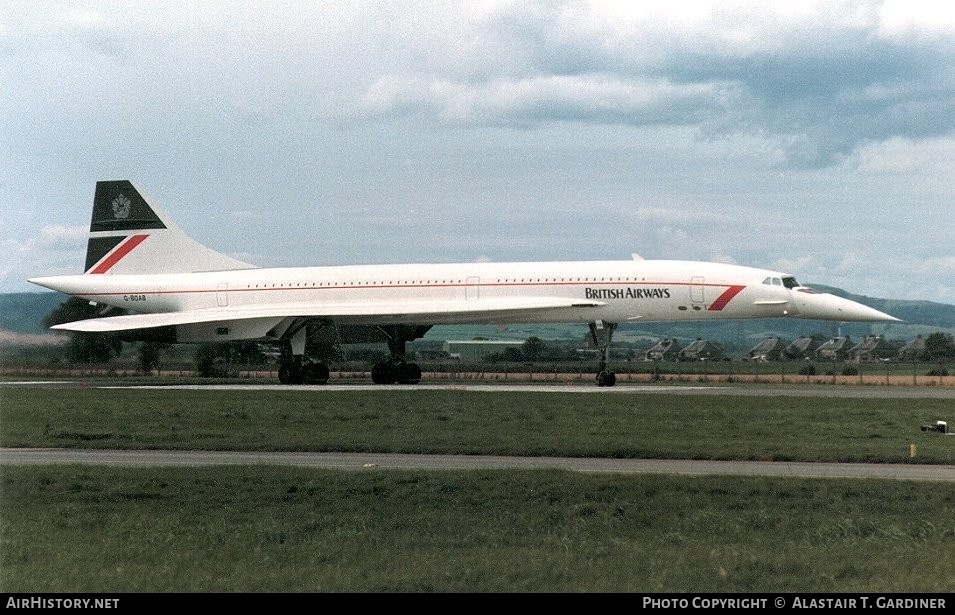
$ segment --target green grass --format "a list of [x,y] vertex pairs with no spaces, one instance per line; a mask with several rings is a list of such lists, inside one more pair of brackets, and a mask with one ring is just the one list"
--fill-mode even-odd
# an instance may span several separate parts
[[[256,450],[396,452],[667,458],[955,463],[955,439],[921,433],[920,426],[943,418],[955,423],[950,399],[876,399],[629,394],[575,394],[414,390],[400,391],[235,391],[52,389],[5,389],[0,404],[0,445],[22,447],[146,448]],[[917,457],[909,459],[909,444],[917,444]]]
[[[955,492],[945,483],[865,480],[591,475],[552,471],[337,471],[279,467],[149,468],[3,466],[0,482],[0,592],[284,591],[673,591],[720,592],[793,591],[952,592],[955,588]],[[197,391],[4,388],[0,402],[0,443],[5,446],[275,450],[328,450],[812,460],[907,461],[909,442],[919,445],[917,461],[953,463],[955,438],[922,436],[919,425],[951,416],[951,401],[624,394],[487,393],[446,391]]]
[[0,590],[7,592],[278,591],[680,591],[711,592],[800,591],[952,592],[955,588],[955,491],[935,485],[897,481],[597,476],[551,471],[413,472],[344,472],[268,467],[113,469],[101,467],[4,467],[0,508]]

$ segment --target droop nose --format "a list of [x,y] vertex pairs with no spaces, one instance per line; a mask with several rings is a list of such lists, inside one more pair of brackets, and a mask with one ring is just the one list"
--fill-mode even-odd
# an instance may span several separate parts
[[897,322],[899,319],[870,307],[854,301],[826,293],[819,293],[807,288],[799,288],[792,291],[794,302],[800,318],[832,320],[858,322]]

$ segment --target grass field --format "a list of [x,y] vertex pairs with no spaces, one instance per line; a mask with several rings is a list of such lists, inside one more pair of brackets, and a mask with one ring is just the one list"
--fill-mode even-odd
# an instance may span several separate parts
[[0,524],[0,590],[7,592],[276,591],[681,591],[712,592],[791,591],[952,592],[955,587],[955,493],[950,487],[894,481],[595,476],[558,472],[340,472],[268,467],[181,469],[136,469],[20,467],[3,469]]
[[[919,426],[942,418],[954,423],[952,400],[928,399],[924,400],[628,394],[593,395],[515,392],[472,392],[429,390],[385,391],[240,391],[53,389],[5,389],[0,407],[0,443],[4,446],[394,452],[768,460],[955,463],[955,439],[923,434]],[[917,445],[917,457],[909,458],[911,443]]]
[[[947,483],[865,480],[590,475],[553,471],[335,471],[263,466],[245,467],[125,469],[99,466],[3,467],[0,482],[0,592],[276,591],[689,591],[952,592],[955,582],[955,490]],[[683,458],[955,462],[955,438],[922,435],[918,426],[942,418],[953,422],[951,400],[923,400],[627,394],[594,395],[514,392],[407,391],[194,391],[7,388],[0,392],[0,444],[6,446],[266,450],[329,450]],[[909,460],[909,443],[918,444],[918,457]]]

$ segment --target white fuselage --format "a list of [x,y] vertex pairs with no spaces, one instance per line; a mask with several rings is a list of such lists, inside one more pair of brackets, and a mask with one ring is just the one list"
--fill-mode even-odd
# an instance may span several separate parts
[[[834,318],[845,320],[868,320],[872,314],[852,312],[856,307],[880,314],[872,309],[831,295],[802,293],[779,283],[785,274],[769,270],[708,262],[627,260],[621,261],[375,265],[289,268],[268,268],[199,273],[64,276],[55,278],[57,290],[93,301],[147,314],[268,305],[381,305],[436,302],[464,302],[476,309],[465,313],[430,314],[425,324],[542,322],[637,322],[779,317]],[[564,297],[581,302],[579,307],[475,315],[485,303],[506,298],[543,298]],[[416,322],[415,317],[379,315],[340,316],[339,321],[371,324]]]

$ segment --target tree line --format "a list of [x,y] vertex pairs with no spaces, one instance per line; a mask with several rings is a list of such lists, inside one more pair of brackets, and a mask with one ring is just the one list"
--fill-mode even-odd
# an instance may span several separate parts
[[[270,359],[256,342],[230,342],[197,345],[194,359],[198,374],[205,376],[227,376],[231,365],[265,365]],[[66,348],[66,358],[70,363],[85,364],[107,363],[122,353],[123,341],[116,334],[71,332]],[[523,342],[520,347],[512,347],[486,357],[485,362],[531,363],[568,361],[580,359],[575,349],[566,345],[551,344],[533,335]],[[103,315],[101,309],[81,299],[70,298],[43,319],[45,327]],[[925,347],[918,358],[919,362],[944,363],[955,361],[955,340],[951,334],[936,332],[925,337]],[[143,373],[149,373],[159,368],[162,355],[168,348],[168,344],[146,341],[138,343],[138,366]],[[310,354],[324,360],[340,360],[346,355],[334,344],[322,343],[310,345]],[[116,315],[117,311],[111,311],[109,315]]]

